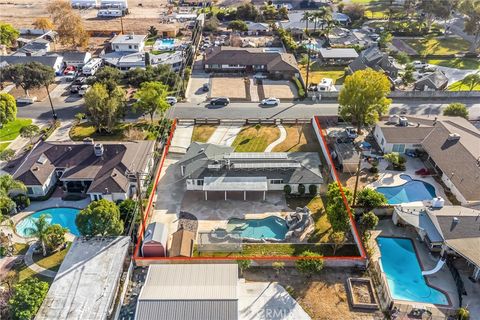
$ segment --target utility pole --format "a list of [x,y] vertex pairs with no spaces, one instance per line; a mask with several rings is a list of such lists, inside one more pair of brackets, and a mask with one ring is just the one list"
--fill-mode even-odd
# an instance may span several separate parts
[[120,18],[121,26],[121,33],[124,34],[124,30],[123,19],[123,14]]
[[49,100],[52,112],[52,115],[54,122],[56,121],[58,117],[57,116],[53,106],[52,100],[50,94],[49,87],[48,83],[45,87],[46,87],[46,89]]
[[307,58],[307,62],[306,85],[306,89],[308,92],[309,78],[310,60],[311,52],[311,39],[309,39],[308,45]]

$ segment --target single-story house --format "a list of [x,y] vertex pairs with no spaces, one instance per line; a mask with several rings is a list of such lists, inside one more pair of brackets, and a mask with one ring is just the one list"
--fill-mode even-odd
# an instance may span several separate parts
[[480,194],[478,190],[480,175],[480,132],[466,119],[459,117],[424,117],[420,116],[410,117],[399,117],[392,116],[378,122],[374,129],[373,135],[380,147],[384,153],[396,152],[403,153],[409,149],[417,149],[425,151],[428,155],[427,160],[437,172],[445,184],[463,205],[468,205],[480,204]]
[[[92,201],[104,198],[113,201],[123,200],[135,196],[137,185],[137,175],[143,176],[151,171],[153,164],[154,141],[138,141],[95,143],[91,140],[84,142],[42,142],[22,158],[12,163],[8,170],[13,177],[23,182],[27,188],[27,195],[33,198],[45,196],[52,192],[57,184],[61,185],[64,194],[75,194],[90,197]],[[146,188],[143,178],[140,185]]]
[[143,286],[138,297],[134,320],[183,320],[187,319],[230,320],[235,320],[239,318],[238,298],[238,268],[236,264],[159,264],[150,266]]
[[57,52],[56,55],[59,55],[63,57],[63,62],[65,66],[74,66],[78,68],[80,68],[84,66],[87,62],[91,60],[92,56],[90,52],[71,51],[68,51],[64,52]]
[[63,69],[63,57],[59,56],[38,56],[16,55],[12,55],[8,56],[0,56],[1,67],[8,65],[19,64],[24,64],[32,61],[40,63],[53,68],[55,73],[59,74]]
[[270,50],[267,48],[243,48],[222,46],[207,49],[205,53],[203,61],[205,71],[224,72],[264,72],[276,78],[290,79],[294,76],[299,76],[299,71],[298,66],[295,58],[292,54],[280,52],[275,50]]
[[[303,15],[305,11],[293,11],[288,13],[288,21],[281,21],[277,22],[277,26],[284,29],[289,30],[296,35],[303,34],[306,29],[311,32],[315,30],[320,32],[322,28],[322,21],[318,21],[316,26],[314,22],[308,21],[308,27],[306,23],[303,19]],[[348,25],[351,21],[349,17],[345,14],[339,13],[333,13],[332,17],[334,21],[341,25]],[[328,6],[327,2],[324,6]]]
[[50,41],[46,39],[41,38],[37,38],[27,43],[18,49],[15,53],[15,55],[25,55],[42,56],[49,52],[50,50]]
[[161,64],[164,65],[169,65],[172,69],[172,70],[176,72],[180,71],[183,60],[183,53],[180,51],[176,51],[174,52],[168,52],[157,55],[155,55],[151,53],[149,54],[150,58],[150,64],[153,65]]
[[348,73],[354,73],[355,71],[362,70],[369,68],[384,73],[391,79],[397,78],[399,69],[394,63],[393,58],[389,57],[388,54],[383,52],[377,47],[372,46],[366,49],[360,53],[359,57],[349,64],[348,69]]
[[195,239],[195,233],[191,231],[187,230],[181,227],[180,229],[173,233],[171,243],[170,249],[168,252],[168,257],[191,257],[193,252],[194,245]]
[[307,193],[310,185],[315,185],[319,191],[324,181],[320,169],[321,163],[318,153],[310,152],[298,152],[282,153],[258,152],[240,153],[234,152],[231,147],[205,143],[193,142],[183,157],[178,163],[182,175],[186,180],[186,190],[204,191],[206,201],[210,192],[219,192],[223,193],[226,201],[228,192],[242,192],[245,201],[249,192],[262,192],[264,200],[267,191],[283,191],[286,185],[290,185],[292,193],[297,193],[299,185],[303,185]]
[[247,34],[250,35],[266,35],[271,33],[271,29],[269,25],[270,24],[264,23],[253,22],[247,21],[247,25],[248,29]]
[[355,173],[357,170],[359,161],[361,158],[361,152],[357,151],[353,143],[343,143],[333,142],[333,150],[331,153],[333,159],[338,161],[338,163],[342,172]]
[[347,65],[357,58],[359,56],[355,49],[351,48],[320,48],[318,52],[319,52],[319,63],[326,65]]
[[143,257],[163,257],[167,255],[167,249],[168,229],[166,225],[158,222],[153,222],[148,225],[143,240],[141,249]]
[[480,280],[480,211],[470,208],[459,206],[442,206],[444,205],[435,206],[426,202],[422,205],[404,205],[396,206],[392,218],[394,222],[409,225],[414,227],[419,235],[421,240],[425,242],[431,251],[440,252],[441,256],[452,255],[459,256],[465,259],[472,268],[472,273],[471,277],[475,280]]
[[414,84],[414,90],[427,91],[436,91],[445,90],[448,85],[448,79],[444,73],[440,70],[437,70],[434,72],[424,76],[418,80]]
[[374,42],[372,38],[370,37],[371,31],[364,29],[357,29],[351,30],[343,27],[335,26],[330,32],[328,36],[329,42],[331,46],[337,46],[342,47],[347,46],[351,46],[370,47]]

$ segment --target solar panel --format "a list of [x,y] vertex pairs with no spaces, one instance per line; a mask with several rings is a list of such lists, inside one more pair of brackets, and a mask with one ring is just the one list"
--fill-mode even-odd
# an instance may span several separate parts
[[233,164],[233,168],[240,169],[254,169],[273,168],[300,168],[301,164],[300,163],[290,162],[263,162],[261,163],[235,163]]
[[226,159],[288,159],[288,154],[283,152],[277,152],[273,153],[265,152],[267,153],[259,152],[246,152],[242,153],[238,152],[234,152],[229,154],[224,155],[225,160]]

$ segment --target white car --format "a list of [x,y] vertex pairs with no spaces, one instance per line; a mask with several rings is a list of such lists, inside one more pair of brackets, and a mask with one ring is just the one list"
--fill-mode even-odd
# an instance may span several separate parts
[[277,106],[280,102],[281,101],[277,98],[274,98],[270,97],[272,98],[267,98],[262,100],[261,103],[263,105],[270,105]]
[[417,60],[418,61],[413,61],[412,64],[414,68],[418,70],[419,69],[423,69],[429,66],[428,64]]
[[173,105],[177,103],[177,98],[172,96],[167,96],[166,98],[166,102],[170,104],[171,105]]
[[78,93],[80,96],[84,96],[88,91],[90,88],[90,86],[88,85],[83,85],[79,88]]

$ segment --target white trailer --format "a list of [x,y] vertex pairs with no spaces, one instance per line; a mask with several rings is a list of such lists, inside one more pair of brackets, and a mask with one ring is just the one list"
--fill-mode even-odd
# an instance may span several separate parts
[[90,76],[94,75],[98,69],[102,66],[102,59],[98,58],[92,58],[88,63],[84,65],[82,69],[82,73],[85,75]]
[[127,0],[100,0],[100,8],[104,9],[113,8],[123,10],[127,10],[128,8],[128,4]]
[[71,6],[74,8],[82,9],[91,8],[97,7],[98,3],[97,4],[97,0],[71,0]]
[[97,16],[98,17],[119,17],[123,16],[123,10],[117,9],[102,9],[98,11]]

